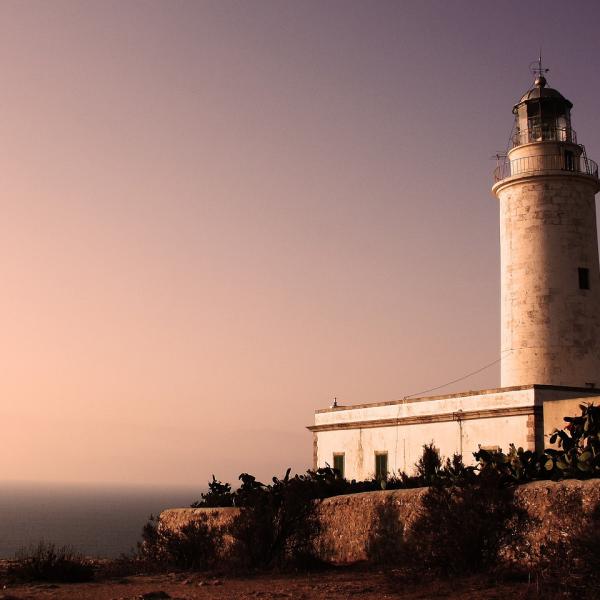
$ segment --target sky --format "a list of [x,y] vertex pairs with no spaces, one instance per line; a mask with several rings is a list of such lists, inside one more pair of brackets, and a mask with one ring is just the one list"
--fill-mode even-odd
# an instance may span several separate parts
[[[550,83],[574,103],[573,124],[591,159],[600,157],[598,4],[594,2],[446,1],[82,1],[0,1],[0,282],[0,415],[2,426],[0,480],[205,485],[212,475],[233,482],[242,471],[264,478],[311,467],[313,412],[337,399],[342,404],[388,401],[423,392],[465,375],[499,359],[499,230],[497,202],[490,192],[495,153],[506,149],[512,123],[511,107],[534,81],[528,67],[542,49]],[[499,387],[498,363],[437,393]]]

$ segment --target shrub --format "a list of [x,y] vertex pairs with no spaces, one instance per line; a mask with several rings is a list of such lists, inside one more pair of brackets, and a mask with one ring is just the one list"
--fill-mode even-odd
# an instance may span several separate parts
[[414,569],[422,569],[442,575],[454,575],[479,572],[494,567],[500,546],[507,537],[514,534],[513,521],[518,514],[513,502],[513,491],[492,471],[484,471],[473,481],[461,486],[446,487],[434,484],[422,499],[422,513],[412,528],[407,544],[407,557]]
[[508,453],[504,454],[501,450],[493,452],[481,449],[473,455],[479,463],[479,470],[483,472],[486,471],[492,471],[507,484],[522,483],[538,479],[544,479],[548,477],[548,473],[544,469],[544,464],[547,460],[544,455],[538,455],[532,451],[523,449],[522,447],[516,448],[514,444],[510,444]]
[[54,544],[41,541],[36,545],[19,550],[16,555],[16,563],[12,564],[8,571],[8,576],[21,581],[43,581],[68,583],[83,582],[92,580],[94,575],[93,566],[91,562],[67,546],[58,547]]
[[550,443],[558,443],[559,449],[546,449],[545,454],[546,459],[544,466],[546,470],[560,477],[572,477],[577,478],[596,477],[600,476],[600,408],[591,404],[580,404],[581,415],[573,417],[564,417],[567,426],[562,430],[555,430],[550,437]]
[[369,562],[380,564],[393,564],[398,563],[404,559],[404,548],[403,539],[404,527],[399,517],[399,511],[397,506],[392,498],[387,497],[382,504],[378,504],[375,510],[375,522],[366,545],[366,551]]
[[425,485],[429,485],[433,482],[438,479],[441,471],[442,463],[439,450],[435,446],[433,442],[423,445],[423,450],[422,455],[415,465],[417,476],[422,482]]
[[228,483],[223,483],[215,478],[214,473],[212,476],[212,481],[208,483],[209,491],[206,493],[201,494],[201,500],[196,502],[191,505],[192,508],[205,507],[230,507],[234,505],[235,494],[231,490],[231,485]]
[[399,482],[401,487],[405,488],[412,487],[420,487],[434,485],[460,485],[472,481],[475,474],[476,468],[471,466],[465,466],[462,455],[457,453],[443,461],[438,448],[432,442],[423,446],[423,451],[421,456],[415,465],[416,475],[411,477],[401,472]]
[[142,532],[142,541],[138,546],[138,558],[142,561],[148,561],[156,566],[171,567],[196,570],[206,570],[214,567],[220,557],[220,553],[223,545],[223,529],[217,525],[209,522],[207,515],[201,514],[198,519],[187,524],[177,531],[161,528],[157,518],[151,515]]
[[440,472],[439,478],[442,483],[446,485],[459,485],[474,481],[476,468],[472,466],[465,466],[462,455],[458,453],[454,453],[452,458],[447,458]]
[[290,469],[288,469],[283,479],[273,478],[273,483],[267,486],[257,481],[252,475],[244,474],[240,476],[242,483],[237,493],[237,504],[245,509],[234,521],[228,530],[235,541],[235,557],[240,565],[247,567],[277,567],[306,566],[317,562],[314,552],[314,543],[320,529],[316,513],[318,499],[326,484],[315,471],[303,476],[296,475],[290,478]]
[[572,417],[568,416],[563,419],[568,424],[561,430],[554,430],[550,437],[550,443],[557,443],[559,448],[547,448],[540,454],[510,445],[508,453],[480,450],[473,454],[479,463],[480,470],[493,470],[506,480],[515,483],[521,483],[541,479],[556,479],[571,478],[582,479],[600,476],[600,408],[590,404],[580,404],[581,415]]

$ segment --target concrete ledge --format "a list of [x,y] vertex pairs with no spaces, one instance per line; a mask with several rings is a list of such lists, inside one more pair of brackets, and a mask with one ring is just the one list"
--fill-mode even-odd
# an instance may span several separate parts
[[391,426],[405,426],[418,424],[437,423],[501,417],[508,417],[526,415],[534,415],[538,407],[532,406],[513,407],[496,409],[467,411],[443,413],[410,417],[394,418],[360,421],[355,421],[309,426],[306,428],[312,432],[333,431],[341,429],[360,429]]
[[565,392],[577,392],[582,396],[587,396],[600,395],[600,389],[589,388],[585,387],[559,386],[543,384],[530,384],[526,385],[475,390],[430,396],[409,397],[388,401],[343,405],[315,410],[315,414],[337,412],[362,408],[368,408],[429,401],[463,397],[487,395],[526,390]]

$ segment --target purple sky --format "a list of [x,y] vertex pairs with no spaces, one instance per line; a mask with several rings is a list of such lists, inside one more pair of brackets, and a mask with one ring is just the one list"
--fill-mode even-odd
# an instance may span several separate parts
[[[205,483],[213,472],[228,480],[247,470],[261,476],[309,467],[312,458],[310,425],[314,409],[329,405],[335,395],[343,404],[390,400],[437,386],[499,358],[499,272],[498,207],[491,193],[494,152],[505,149],[512,123],[511,107],[533,81],[528,68],[542,45],[550,83],[574,103],[573,124],[591,159],[600,158],[600,122],[597,115],[600,7],[591,2],[149,2],[102,2],[3,2],[0,6],[0,144],[3,193],[0,244],[3,293],[0,299],[0,391],[4,446],[0,466],[4,479]],[[444,391],[497,387],[500,375],[497,365]]]

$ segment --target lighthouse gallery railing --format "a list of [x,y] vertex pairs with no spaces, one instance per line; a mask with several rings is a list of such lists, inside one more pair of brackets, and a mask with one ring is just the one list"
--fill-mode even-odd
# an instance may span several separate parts
[[511,160],[505,158],[503,162],[497,166],[494,172],[494,178],[496,182],[500,181],[508,177],[519,175],[534,174],[538,172],[554,171],[579,173],[598,178],[598,166],[596,162],[584,156],[579,157],[569,154],[553,154],[551,155],[539,155],[516,158]]

